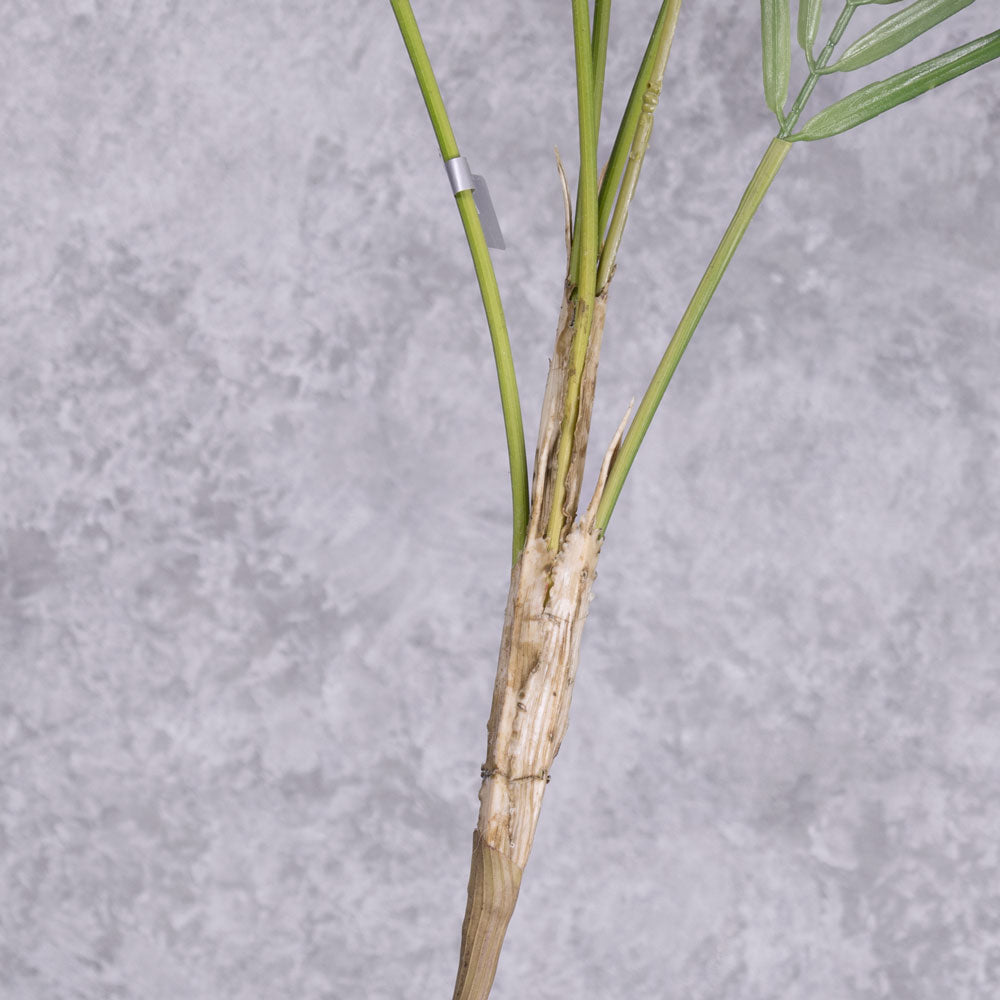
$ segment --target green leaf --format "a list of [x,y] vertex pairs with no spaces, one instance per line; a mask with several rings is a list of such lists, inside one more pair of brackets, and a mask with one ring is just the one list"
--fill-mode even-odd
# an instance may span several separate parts
[[909,6],[886,19],[862,36],[845,50],[841,57],[826,72],[850,71],[866,65],[893,52],[936,25],[971,4],[975,0],[917,0]]
[[797,133],[789,137],[791,141],[822,139],[848,130],[890,109],[988,62],[1000,56],[1000,29],[882,81],[875,82],[836,102],[816,115]]
[[799,0],[797,34],[799,44],[810,60],[812,60],[813,48],[818,31],[821,16],[822,0]]
[[782,120],[783,108],[787,98],[791,57],[789,0],[761,0],[762,57],[765,99],[769,108]]

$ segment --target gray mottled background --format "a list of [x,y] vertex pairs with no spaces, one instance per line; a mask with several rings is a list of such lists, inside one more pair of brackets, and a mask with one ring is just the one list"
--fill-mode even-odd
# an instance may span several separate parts
[[[0,995],[6,1000],[341,1000],[448,997],[452,984],[509,554],[509,500],[494,372],[471,266],[424,110],[388,4],[317,0],[6,0],[0,7],[0,314],[3,324],[0,650]],[[495,997],[763,1000],[980,1000],[1000,989],[1000,290],[1000,65],[993,64],[851,134],[794,150],[711,307],[648,438],[608,533],[573,712],[495,987]],[[760,93],[758,5],[728,0],[685,5],[649,160],[612,296],[594,439],[603,442],[651,370],[773,127]],[[463,152],[488,177],[510,248],[497,258],[530,430],[534,430],[559,297],[563,248],[553,143],[575,160],[574,92],[568,3],[463,4],[416,2]],[[619,109],[656,3],[618,0],[609,65],[608,104]],[[981,0],[891,63],[894,69],[997,27],[995,3]],[[816,97],[828,101],[845,82],[828,80]]]

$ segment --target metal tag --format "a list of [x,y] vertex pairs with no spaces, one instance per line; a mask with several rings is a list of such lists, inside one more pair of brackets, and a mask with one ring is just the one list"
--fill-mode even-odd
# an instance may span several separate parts
[[473,197],[480,217],[487,246],[501,250],[505,250],[505,243],[486,181],[482,175],[473,175],[475,186],[473,190]]
[[505,250],[505,243],[486,181],[483,176],[472,174],[465,156],[459,156],[444,162],[454,195],[465,190],[471,190],[483,230],[484,236],[488,247]]

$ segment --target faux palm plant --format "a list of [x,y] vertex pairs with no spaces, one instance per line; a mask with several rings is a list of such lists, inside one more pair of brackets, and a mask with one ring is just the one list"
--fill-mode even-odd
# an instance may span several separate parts
[[[571,0],[579,123],[579,179],[574,199],[559,164],[564,186],[568,267],[540,423],[530,487],[514,366],[487,241],[497,243],[483,181],[471,173],[460,154],[409,0],[391,0],[455,193],[476,270],[495,354],[509,454],[513,502],[513,566],[491,711],[455,998],[487,998],[531,846],[550,769],[566,729],[583,628],[604,536],[631,464],[684,351],[759,205],[795,142],[830,138],[1000,56],[1000,29],[860,89],[809,116],[806,109],[821,75],[850,73],[898,50],[975,0],[847,0],[840,9],[824,42],[819,37],[822,0],[801,0],[794,30],[805,64],[805,83],[789,102],[793,23],[789,0],[761,0],[764,99],[778,120],[778,132],[766,150],[635,411],[631,408],[604,452],[591,500],[580,514],[583,474],[609,288],[646,151],[669,54],[680,17],[681,0],[661,3],[606,165],[599,171],[597,147],[611,9],[610,0]],[[853,39],[846,37],[859,7],[894,6],[888,17]]]

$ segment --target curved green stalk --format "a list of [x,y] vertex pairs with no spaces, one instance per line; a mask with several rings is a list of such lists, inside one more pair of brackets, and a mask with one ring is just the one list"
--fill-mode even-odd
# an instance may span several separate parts
[[[462,190],[455,197],[469,245],[491,336],[500,392],[509,459],[513,509],[513,557],[515,561],[523,546],[527,530],[529,503],[526,451],[520,403],[510,343],[498,285],[472,192]],[[449,160],[461,155],[409,0],[390,0],[415,72],[443,158]]]
[[546,536],[549,549],[558,550],[564,520],[563,504],[566,494],[566,478],[571,460],[575,427],[579,412],[580,388],[594,307],[597,254],[597,174],[593,70],[588,0],[572,0],[577,79],[580,148],[580,177],[573,239],[579,250],[573,322],[574,332],[571,350],[571,367],[566,389],[564,412],[560,428],[556,476],[553,485],[553,496]]
[[736,211],[691,300],[660,362],[612,463],[595,518],[596,527],[603,534],[639,447],[675,370],[701,318],[750,222],[791,147],[791,143],[776,137],[768,147],[747,188]]

